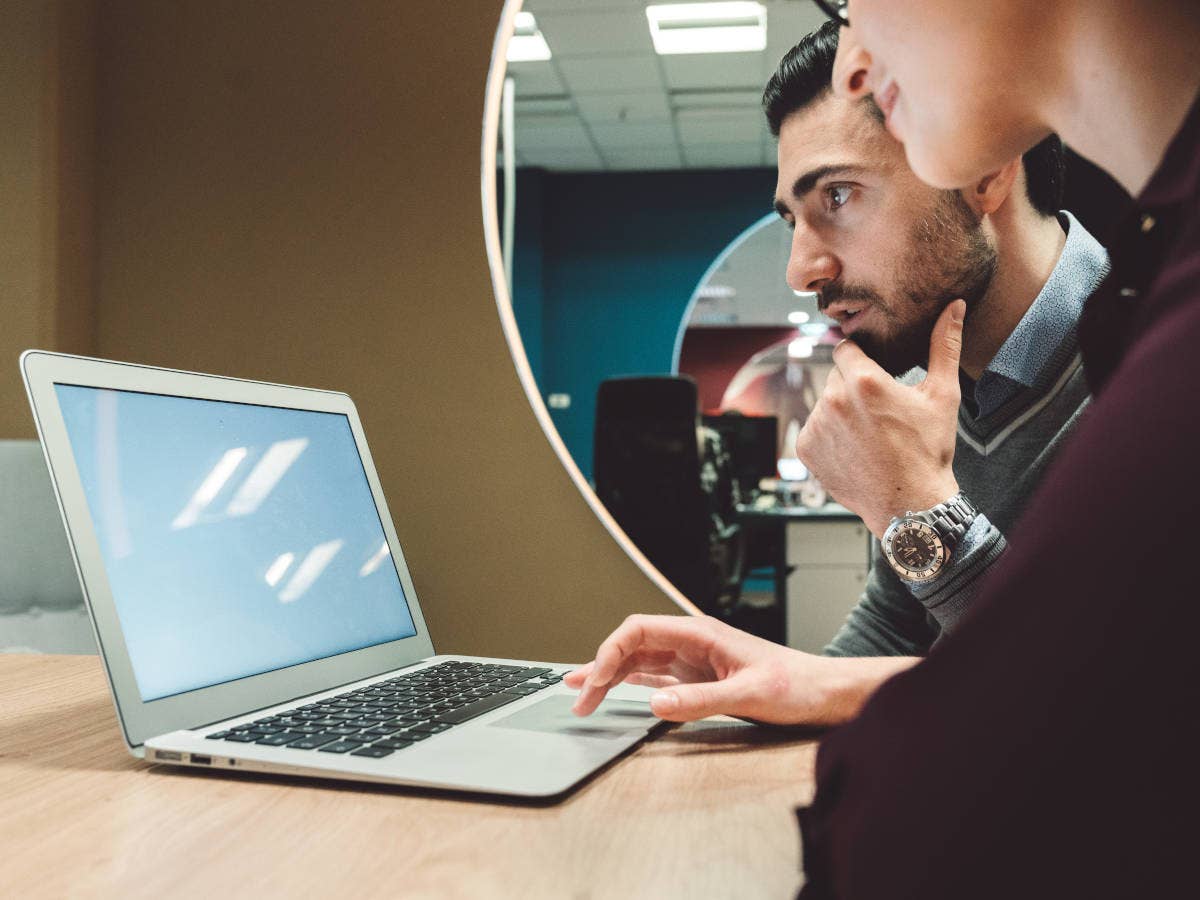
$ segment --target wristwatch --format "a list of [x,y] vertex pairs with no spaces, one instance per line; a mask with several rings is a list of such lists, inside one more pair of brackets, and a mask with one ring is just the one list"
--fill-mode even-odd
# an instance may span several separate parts
[[955,549],[959,545],[978,513],[961,492],[925,511],[906,511],[904,515],[893,519],[884,534],[881,543],[885,557],[898,576],[905,581],[919,583],[933,579],[944,569]]

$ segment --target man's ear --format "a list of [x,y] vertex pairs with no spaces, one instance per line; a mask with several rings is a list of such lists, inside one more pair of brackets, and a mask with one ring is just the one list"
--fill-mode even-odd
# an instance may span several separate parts
[[962,189],[961,193],[964,200],[980,217],[994,213],[1005,203],[1015,188],[1024,186],[1022,157],[1017,157],[998,170],[988,174],[972,185]]

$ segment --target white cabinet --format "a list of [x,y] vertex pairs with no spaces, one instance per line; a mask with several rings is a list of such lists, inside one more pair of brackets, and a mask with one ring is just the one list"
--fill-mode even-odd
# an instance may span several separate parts
[[794,568],[787,577],[786,643],[790,647],[818,654],[839,629],[865,588],[871,552],[871,534],[860,520],[792,520],[787,523],[787,563]]

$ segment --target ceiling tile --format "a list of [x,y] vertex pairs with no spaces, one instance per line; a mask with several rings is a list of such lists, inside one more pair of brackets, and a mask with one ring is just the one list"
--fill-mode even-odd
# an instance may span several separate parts
[[575,94],[596,93],[639,92],[663,87],[657,63],[652,55],[632,57],[599,57],[564,59],[559,62],[559,66],[570,90]]
[[675,109],[694,108],[724,108],[740,110],[759,109],[761,102],[762,90],[758,88],[750,89],[707,89],[680,90],[672,91],[669,95],[670,103]]
[[634,93],[630,92],[595,94],[577,94],[575,98],[581,115],[591,124],[618,122],[661,121],[670,119],[671,111],[666,94],[660,91],[655,91]]
[[553,65],[549,62],[527,62],[508,64],[507,74],[514,78],[517,98],[532,96],[553,96],[566,94],[566,88]]
[[669,89],[728,88],[762,89],[763,52],[747,53],[696,54],[668,56],[661,57]]
[[811,33],[829,19],[814,3],[786,1],[768,3],[768,37],[767,50],[777,63],[780,58],[805,35]]
[[532,12],[539,16],[544,13],[585,10],[593,11],[605,9],[618,9],[643,8],[649,0],[527,0],[522,6],[522,10]]
[[764,116],[757,108],[740,110],[730,109],[686,109],[676,111],[676,122],[680,138],[686,148],[696,144],[721,143],[753,143],[761,153],[761,143],[763,135],[768,132]]
[[689,144],[685,142],[685,152],[687,168],[762,167],[762,150],[759,141],[751,143],[725,144]]
[[653,46],[646,17],[642,10],[634,8],[584,12],[576,11],[557,13],[545,13],[537,16],[538,26],[556,58],[560,59],[581,56],[646,53],[653,53]]
[[514,127],[516,148],[523,156],[534,147],[568,149],[578,147],[592,147],[591,141],[577,116],[521,116],[516,119]]
[[604,152],[609,148],[618,149],[635,148],[639,146],[657,146],[670,145],[676,142],[675,130],[669,120],[659,122],[639,123],[633,122],[606,124],[594,124],[590,126],[591,133]]
[[660,147],[647,146],[636,148],[613,150],[605,149],[605,158],[610,170],[633,171],[671,170],[682,168],[682,160],[677,146],[673,144]]
[[531,145],[524,145],[519,155],[526,165],[556,170],[581,171],[598,171],[604,168],[603,162],[590,145],[570,149],[562,148],[554,148]]

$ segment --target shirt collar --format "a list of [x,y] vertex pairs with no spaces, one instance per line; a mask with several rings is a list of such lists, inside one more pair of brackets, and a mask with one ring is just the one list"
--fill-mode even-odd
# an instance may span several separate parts
[[1109,269],[1108,255],[1099,243],[1070,212],[1061,211],[1058,219],[1066,234],[1066,239],[1058,261],[1038,295],[981,376],[977,390],[986,388],[992,377],[999,376],[1026,387],[1032,387],[1046,365],[1065,341],[1074,338],[1084,303],[1104,279]]

